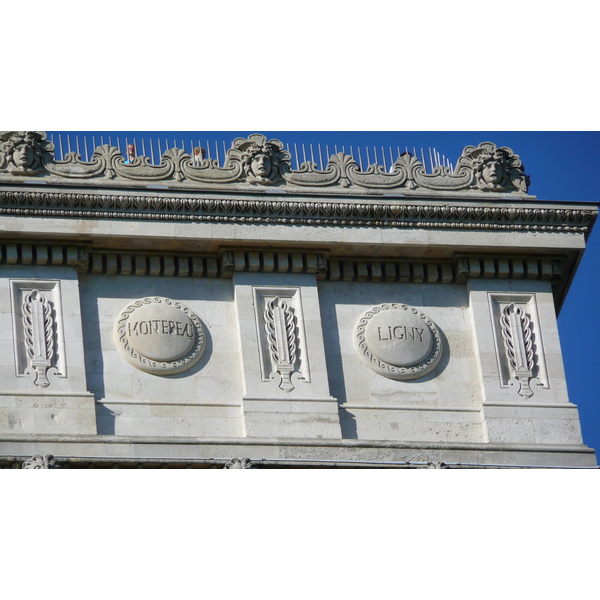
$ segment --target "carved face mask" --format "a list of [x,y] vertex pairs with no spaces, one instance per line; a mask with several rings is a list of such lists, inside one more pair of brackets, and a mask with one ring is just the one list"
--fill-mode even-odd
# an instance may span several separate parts
[[33,164],[33,160],[34,156],[33,149],[29,144],[23,143],[16,147],[13,152],[13,161],[16,166],[25,168],[29,167]]
[[270,174],[272,165],[270,157],[265,154],[258,154],[253,158],[252,163],[252,171],[255,176],[266,177]]
[[502,164],[498,161],[492,158],[484,167],[482,173],[484,180],[488,183],[496,184],[500,182],[502,178]]

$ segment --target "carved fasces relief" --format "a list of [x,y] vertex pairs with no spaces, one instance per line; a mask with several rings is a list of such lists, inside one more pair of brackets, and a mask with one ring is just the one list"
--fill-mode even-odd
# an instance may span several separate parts
[[60,297],[60,281],[23,281],[11,280],[11,292],[15,346],[16,377],[32,377],[32,381],[35,386],[44,388],[52,384],[48,375],[66,377],[66,371],[64,335],[62,325],[62,311]]
[[442,355],[442,341],[437,327],[430,318],[413,307],[404,304],[384,303],[373,307],[363,313],[354,325],[353,341],[356,352],[364,364],[380,375],[397,380],[411,380],[424,376],[436,367]]
[[258,341],[262,382],[276,381],[280,389],[288,393],[295,389],[299,381],[310,382],[310,378],[300,288],[262,288],[253,288],[255,312],[258,331]]
[[519,396],[527,399],[533,397],[536,387],[548,388],[548,379],[544,357],[543,344],[539,326],[535,296],[531,294],[508,295],[504,294],[490,294],[491,310],[501,386],[514,388]]

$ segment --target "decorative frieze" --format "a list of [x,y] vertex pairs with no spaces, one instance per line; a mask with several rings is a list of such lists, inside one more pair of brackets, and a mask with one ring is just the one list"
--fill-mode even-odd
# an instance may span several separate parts
[[149,297],[132,302],[123,309],[116,320],[114,328],[114,341],[121,356],[138,369],[156,375],[173,375],[188,370],[198,362],[205,350],[206,338],[203,326],[198,317],[190,310],[177,301],[160,297]]
[[428,174],[423,163],[408,152],[399,156],[389,170],[383,165],[371,164],[363,171],[352,156],[342,152],[326,157],[328,163],[324,170],[319,170],[313,160],[303,162],[296,171],[291,168],[290,155],[282,142],[257,133],[234,140],[222,168],[215,159],[195,160],[179,148],[167,149],[156,166],[145,156],[138,156],[126,161],[119,148],[108,145],[97,147],[90,161],[85,163],[77,152],[69,152],[62,161],[54,161],[53,145],[47,141],[45,132],[8,131],[0,136],[0,179],[28,175],[60,182],[74,180],[80,185],[123,185],[141,187],[158,182],[189,189],[210,189],[216,186],[235,189],[276,187],[284,190],[322,194],[331,191],[344,194],[387,193],[397,191],[406,194],[467,194],[471,193],[486,194],[497,192],[527,197],[529,179],[518,156],[509,147],[498,148],[491,142],[465,148],[453,172],[446,166],[437,166]]
[[90,190],[89,194],[61,190],[39,191],[25,191],[0,188],[0,214],[48,217],[145,220],[152,221],[192,221],[226,223],[298,225],[358,227],[422,228],[503,231],[567,232],[588,235],[598,214],[597,209],[558,207],[533,203],[516,207],[508,207],[497,204],[460,204],[456,202],[417,203],[396,198],[375,202],[349,198],[340,201],[326,198],[315,200],[282,196],[274,199],[255,196],[244,199],[219,197],[173,195],[169,193],[157,195],[125,195],[119,192],[101,193]]

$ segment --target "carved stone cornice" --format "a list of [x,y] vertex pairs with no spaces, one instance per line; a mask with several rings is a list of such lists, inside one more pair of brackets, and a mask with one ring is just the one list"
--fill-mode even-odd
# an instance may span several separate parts
[[53,189],[40,191],[0,188],[0,214],[10,215],[88,219],[129,219],[155,221],[194,221],[254,224],[317,225],[352,227],[384,227],[555,232],[580,233],[587,237],[598,214],[597,206],[569,208],[565,203],[543,203],[524,201],[518,205],[475,201],[434,202],[391,199],[384,201],[349,199],[322,199],[318,200],[282,198],[181,195],[166,193],[148,195],[136,193],[130,194],[109,191],[84,193]]
[[280,140],[270,140],[258,133],[234,140],[222,167],[213,158],[196,161],[180,148],[170,148],[162,156],[158,165],[152,164],[147,156],[138,156],[127,161],[117,147],[105,145],[96,148],[90,161],[82,161],[79,154],[70,151],[62,161],[55,161],[53,143],[47,142],[45,132],[0,131],[0,182],[10,183],[26,175],[47,183],[101,187],[122,187],[141,188],[159,183],[174,189],[237,191],[264,191],[275,188],[292,193],[362,195],[396,192],[408,195],[484,196],[497,193],[519,197],[527,197],[529,179],[518,156],[508,147],[497,148],[491,141],[465,148],[453,173],[447,166],[437,166],[429,174],[420,160],[407,152],[398,157],[389,170],[378,164],[371,164],[363,171],[352,156],[341,152],[327,157],[328,163],[321,171],[313,161],[305,161],[295,170],[291,168],[290,155]]

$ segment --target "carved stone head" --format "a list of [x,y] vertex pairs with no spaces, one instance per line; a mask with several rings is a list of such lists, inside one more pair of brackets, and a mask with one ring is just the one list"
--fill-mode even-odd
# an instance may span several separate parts
[[53,144],[47,141],[45,132],[20,131],[9,131],[0,133],[0,171],[9,172],[14,175],[33,175],[44,169],[45,162],[52,158]]
[[265,136],[261,134],[251,134],[248,139],[238,138],[233,142],[233,146],[229,153],[229,160],[240,160],[248,182],[253,184],[272,185],[282,180],[282,166],[289,164],[289,153],[283,149],[283,144],[278,140],[267,141]]
[[526,192],[529,184],[529,178],[524,172],[522,163],[519,156],[513,154],[512,150],[506,147],[498,148],[493,143],[483,142],[476,148],[472,146],[466,147],[459,161],[459,165],[469,165],[473,170],[474,178],[473,183],[478,189],[497,192],[516,190],[522,192]]

